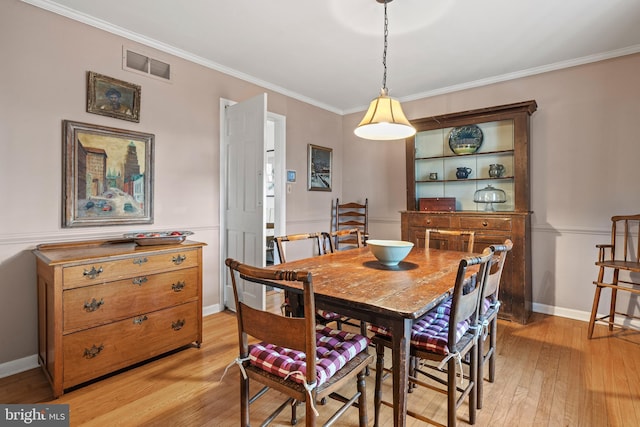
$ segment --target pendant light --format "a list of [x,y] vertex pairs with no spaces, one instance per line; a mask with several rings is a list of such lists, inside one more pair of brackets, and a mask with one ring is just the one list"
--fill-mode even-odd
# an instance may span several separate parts
[[364,117],[354,132],[358,136],[365,139],[376,140],[392,140],[403,139],[414,135],[416,132],[415,128],[410,124],[403,112],[399,101],[390,97],[386,85],[387,67],[386,62],[388,30],[387,5],[391,0],[375,0],[379,3],[384,3],[384,42],[383,61],[384,71],[380,96],[372,101]]

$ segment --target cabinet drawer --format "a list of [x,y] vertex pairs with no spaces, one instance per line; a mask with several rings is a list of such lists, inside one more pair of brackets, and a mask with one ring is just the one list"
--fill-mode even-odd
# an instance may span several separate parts
[[512,229],[512,223],[511,218],[507,217],[498,218],[476,217],[460,217],[460,227],[463,229],[471,229],[480,232],[484,229],[491,230],[503,230],[508,231]]
[[63,371],[63,387],[67,388],[147,359],[170,350],[192,343],[198,339],[198,314],[196,301],[174,307],[142,315],[64,336],[63,341],[64,362]]
[[138,314],[152,311],[186,302],[198,296],[198,268],[191,268],[166,273],[138,276],[124,280],[72,289],[63,292],[64,329],[63,334],[123,319]]
[[450,219],[448,216],[438,215],[413,215],[409,216],[409,227],[417,226],[415,227],[436,228],[446,228],[450,227]]
[[143,275],[198,266],[198,251],[186,249],[152,255],[142,253],[133,257],[117,260],[98,260],[78,266],[65,267],[63,271],[63,288],[67,289],[96,284]]

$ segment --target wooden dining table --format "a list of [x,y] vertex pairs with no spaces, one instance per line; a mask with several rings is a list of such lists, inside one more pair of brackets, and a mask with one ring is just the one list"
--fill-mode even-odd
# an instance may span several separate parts
[[[466,252],[418,248],[413,248],[407,257],[396,266],[390,267],[380,264],[367,247],[362,247],[283,263],[268,268],[311,272],[315,295],[316,308],[337,312],[343,315],[388,328],[392,336],[393,417],[395,426],[406,426],[406,421],[410,337],[413,324],[452,293],[460,260],[471,255]],[[286,290],[296,293],[300,289],[294,283]]]

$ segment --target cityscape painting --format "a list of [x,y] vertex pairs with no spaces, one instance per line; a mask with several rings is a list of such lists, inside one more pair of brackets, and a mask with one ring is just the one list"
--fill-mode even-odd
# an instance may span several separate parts
[[63,227],[141,224],[153,223],[153,149],[154,135],[150,134],[70,121],[63,121],[64,132],[63,143],[64,147],[63,166],[64,181],[63,192]]

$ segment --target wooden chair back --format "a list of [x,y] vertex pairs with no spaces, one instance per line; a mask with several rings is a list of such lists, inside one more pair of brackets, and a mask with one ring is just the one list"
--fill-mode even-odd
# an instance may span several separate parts
[[[448,340],[450,352],[454,353],[457,351],[455,345],[457,338],[456,336],[458,323],[467,320],[473,326],[477,326],[480,312],[481,303],[481,299],[484,293],[484,287],[489,273],[490,261],[493,255],[493,250],[486,247],[481,256],[469,257],[465,258],[460,261],[453,293],[450,317],[449,322]],[[478,272],[472,276],[475,280],[475,284],[469,284],[467,276],[467,268],[477,265],[479,266]]]
[[[341,203],[337,197],[335,204],[335,231],[356,228],[360,230],[362,239],[360,245],[368,239],[368,198],[366,198],[364,203],[353,202]],[[341,245],[354,246],[356,246],[355,236],[351,235],[344,235],[335,237],[335,249],[339,250]]]
[[503,270],[508,253],[513,247],[513,242],[508,238],[502,245],[492,245],[491,248],[494,252],[492,263],[486,282],[483,293],[485,298],[490,298],[493,302],[498,300],[499,287]]
[[317,255],[321,255],[325,254],[324,247],[321,242],[323,236],[321,232],[316,232],[312,233],[304,233],[287,235],[274,237],[275,246],[281,264],[286,262],[286,257],[283,245],[284,242],[289,242],[307,240],[315,240],[314,247],[317,248]]
[[340,240],[348,236],[350,237],[349,241],[352,242],[353,247],[360,248],[363,244],[363,239],[361,230],[357,228],[339,230],[328,232],[322,232],[322,242],[323,250],[327,253],[333,253],[337,250],[337,246]]
[[[612,261],[619,261],[631,263],[640,263],[640,214],[635,215],[629,215],[613,216],[611,219],[612,223],[611,234],[611,243],[608,245],[596,245],[600,249],[599,258],[599,262]],[[609,248],[609,257],[605,254]]]
[[[475,231],[471,230],[439,229],[426,229],[425,234],[425,248],[433,247],[437,249],[445,249],[466,251],[472,254],[475,241]],[[444,239],[438,239],[436,244],[431,243],[432,237],[433,233],[440,236]],[[466,237],[467,241],[467,244],[465,249],[464,241]],[[446,246],[443,242],[446,241]]]

